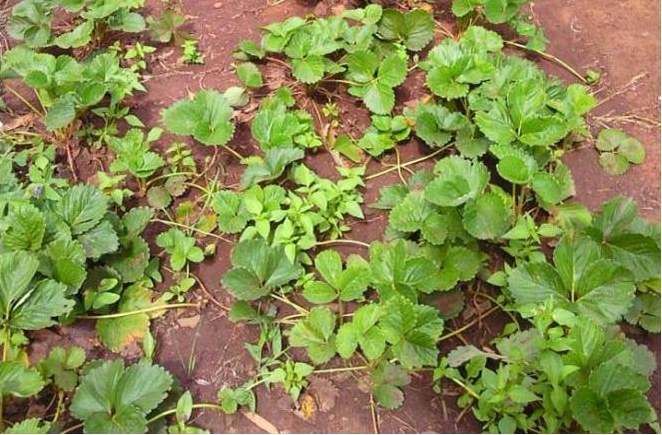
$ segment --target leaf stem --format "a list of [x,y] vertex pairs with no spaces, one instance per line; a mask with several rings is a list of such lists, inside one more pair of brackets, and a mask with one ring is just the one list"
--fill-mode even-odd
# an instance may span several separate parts
[[197,176],[198,175],[196,172],[192,172],[188,171],[189,172],[176,172],[164,174],[158,176],[153,178],[146,182],[146,187],[148,187],[154,183],[155,182],[159,180],[176,176],[185,175]]
[[478,317],[472,321],[457,329],[447,334],[440,337],[438,341],[442,341],[448,339],[457,335],[468,329],[484,318],[500,308],[495,306]]
[[146,313],[165,309],[184,308],[192,307],[199,308],[201,304],[193,303],[175,303],[152,307],[131,311],[112,314],[102,315],[87,315],[77,316],[77,318],[82,319],[102,319],[119,318],[137,314]]
[[223,241],[227,243],[233,243],[230,240],[216,234],[210,233],[196,228],[189,225],[183,224],[173,221],[160,219],[158,218],[154,218],[150,221],[178,227],[197,232],[206,236],[210,236]]
[[296,311],[305,316],[309,315],[309,311],[297,304],[284,297],[282,297],[278,295],[272,293],[270,296],[275,299],[280,301],[290,306],[296,310]]
[[583,84],[589,84],[586,78],[565,62],[559,58],[551,54],[527,47],[528,46],[512,41],[503,41],[507,44],[515,47],[533,52],[539,55],[545,59],[549,61],[553,62],[565,69],[580,80]]
[[[192,409],[212,409],[220,411],[223,411],[223,409],[220,405],[212,403],[200,403],[192,405]],[[151,418],[147,420],[147,424],[150,424],[160,419],[169,415],[174,414],[178,411],[174,408],[169,410],[162,412]]]
[[40,111],[26,99],[17,91],[15,90],[10,86],[6,84],[3,87],[9,91],[18,99],[29,108],[36,114],[42,117],[45,117],[45,114]]
[[370,244],[361,241],[350,239],[336,239],[334,240],[329,240],[317,242],[315,245],[318,246],[330,245],[335,244],[351,244],[368,248],[370,247]]
[[231,154],[233,155],[240,160],[242,160],[245,158],[235,150],[226,145],[222,145],[223,148]]
[[473,397],[478,400],[480,397],[474,390],[460,380],[450,377],[447,378],[449,379],[455,383],[460,386],[468,393]]
[[377,178],[400,168],[407,167],[430,159],[436,156],[447,149],[449,145],[447,145],[426,156],[421,157],[398,165],[393,165],[386,169],[376,173],[366,176],[365,181]]
[[362,365],[364,366],[360,366],[340,367],[336,368],[322,369],[314,370],[313,374],[318,374],[335,373],[351,371],[357,371],[366,370],[370,368],[370,366],[368,365]]

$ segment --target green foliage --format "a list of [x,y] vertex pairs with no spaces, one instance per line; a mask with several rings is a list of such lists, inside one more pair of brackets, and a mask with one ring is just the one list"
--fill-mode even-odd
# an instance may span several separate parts
[[147,136],[139,129],[133,128],[128,131],[123,138],[115,137],[109,139],[109,144],[112,150],[116,153],[117,157],[110,165],[111,170],[118,173],[128,173],[137,178],[142,179],[148,178],[153,175],[156,171],[165,165],[165,162],[160,155],[150,150],[150,143],[156,140],[160,135],[161,129],[152,129]]
[[235,297],[240,300],[254,300],[267,295],[275,289],[280,287],[299,277],[302,272],[301,267],[297,264],[293,264],[284,254],[282,246],[270,247],[262,238],[251,240],[245,240],[236,245],[231,255],[232,268],[222,276],[222,284]]
[[192,99],[180,100],[172,105],[163,112],[163,123],[170,132],[176,134],[193,136],[196,140],[206,145],[225,145],[232,137],[234,133],[234,125],[231,120],[233,113],[233,109],[223,95],[215,91],[207,90],[196,93]]
[[10,361],[2,361],[0,364],[0,396],[4,398],[5,396],[24,397],[28,397],[36,394],[44,387],[44,382],[39,372],[33,369],[29,368],[18,362]]
[[113,52],[101,52],[79,62],[69,55],[63,54],[56,57],[50,54],[35,52],[24,46],[18,46],[3,54],[3,61],[0,71],[0,77],[11,75],[20,77],[26,85],[35,90],[46,112],[44,120],[47,130],[57,130],[71,125],[75,119],[100,104],[106,95],[110,96],[110,107],[116,107],[125,98],[137,90],[144,91],[145,89],[138,79],[138,75],[129,69],[121,67],[118,55]]
[[[71,2],[64,0],[52,0],[46,1],[24,0],[14,6],[12,13],[7,23],[10,36],[15,39],[24,41],[29,48],[37,48],[55,46],[62,48],[75,48],[82,47],[88,44],[94,39],[100,39],[106,29],[136,33],[145,30],[145,21],[141,14],[131,11],[142,6],[143,0],[123,0],[110,3],[100,0],[88,0]],[[76,13],[73,30],[58,34],[53,34],[53,18],[59,12]]]
[[54,318],[68,313],[72,308],[74,303],[71,299],[67,299],[67,287],[63,284],[51,279],[45,279],[33,283],[33,279],[39,266],[39,260],[35,255],[22,251],[0,254],[0,308],[3,320],[2,325],[3,330],[11,329],[18,330],[34,330],[48,327],[57,323]]
[[164,400],[172,385],[172,377],[162,367],[143,362],[124,368],[123,360],[108,360],[90,369],[82,378],[71,403],[70,411],[75,418],[83,420],[86,433],[142,433],[147,431],[146,416]]
[[517,267],[510,272],[508,282],[510,292],[519,304],[541,303],[550,298],[560,307],[582,315],[596,322],[604,324],[616,322],[626,313],[634,297],[635,286],[632,277],[625,268],[616,262],[603,258],[598,245],[590,240],[583,238],[570,239],[566,237],[559,242],[554,252],[554,266],[547,263],[530,263]]
[[334,331],[336,324],[336,319],[334,314],[328,308],[316,307],[311,309],[307,317],[301,321],[297,322],[289,332],[289,342],[292,347],[305,347],[309,357],[314,364],[321,364],[327,362],[334,356],[336,352]]
[[182,62],[190,64],[204,64],[204,55],[199,51],[198,46],[198,41],[194,39],[186,39],[182,42],[181,46],[183,53],[180,59]]
[[636,139],[626,134],[622,131],[618,129],[611,128],[609,129],[603,129],[598,136],[595,146],[601,152],[599,159],[600,164],[607,173],[611,175],[622,175],[629,169],[630,163],[635,164],[642,164],[645,158],[645,149],[641,143]]
[[204,260],[204,254],[202,249],[196,245],[195,238],[188,236],[180,230],[176,228],[170,228],[169,230],[158,235],[156,239],[157,245],[165,250],[170,256],[170,265],[173,270],[178,271],[182,269],[190,262],[198,263]]
[[315,267],[325,281],[310,281],[305,284],[302,295],[309,301],[318,304],[329,303],[337,299],[346,302],[362,298],[363,294],[366,290],[369,283],[369,270],[367,264],[359,257],[349,257],[347,267],[343,269],[342,260],[339,254],[332,250],[326,250],[318,254],[315,258]]
[[178,29],[185,23],[185,17],[170,9],[166,9],[158,19],[151,16],[147,18],[146,23],[148,27],[150,38],[155,41],[163,43],[168,43],[172,41],[178,42],[187,39],[187,34]]
[[378,157],[386,151],[394,148],[397,142],[402,142],[408,138],[411,130],[406,120],[403,116],[397,116],[392,118],[388,116],[373,115],[371,118],[371,126],[366,129],[362,138],[358,141],[357,145],[362,149],[374,157]]
[[408,49],[414,51],[420,51],[433,39],[434,33],[434,21],[431,14],[420,9],[416,9],[403,13],[394,9],[388,9],[383,12],[381,19],[378,24],[378,33],[379,37],[385,40],[398,42],[404,45]]
[[293,401],[297,400],[303,388],[308,385],[306,377],[313,373],[314,367],[308,364],[300,362],[294,362],[287,360],[282,367],[277,368],[269,374],[268,381],[274,383],[282,383],[286,392],[289,394]]
[[395,94],[393,89],[404,81],[407,73],[407,62],[395,53],[380,61],[377,55],[369,51],[357,51],[350,54],[347,59],[347,71],[346,76],[353,84],[347,89],[351,95],[361,98],[369,110],[376,114],[389,114],[393,108],[395,103]]
[[[655,413],[644,394],[650,387],[648,377],[655,366],[650,351],[584,318],[557,307],[548,302],[533,309],[521,307],[521,313],[533,323],[533,328],[506,334],[496,340],[496,353],[485,352],[472,346],[459,347],[442,360],[435,372],[435,378],[447,377],[465,386],[467,391],[458,401],[459,406],[467,406],[474,401],[474,413],[489,431],[510,433],[518,430],[556,432],[572,430],[574,421],[589,432],[612,432],[626,428],[636,430],[644,423],[653,424],[656,418]],[[494,370],[488,360],[497,362]]]
[[544,34],[542,29],[531,23],[528,17],[519,13],[522,6],[530,2],[530,0],[454,0],[452,4],[452,11],[457,17],[466,18],[470,18],[481,17],[494,24],[507,23],[519,34],[527,38],[526,48],[538,51],[544,51],[548,42]]
[[60,390],[68,392],[72,392],[78,383],[78,369],[82,366],[86,359],[86,355],[84,349],[80,347],[73,347],[66,349],[60,347],[56,347],[51,349],[47,357],[39,363],[38,367],[44,379],[51,379],[54,385]]

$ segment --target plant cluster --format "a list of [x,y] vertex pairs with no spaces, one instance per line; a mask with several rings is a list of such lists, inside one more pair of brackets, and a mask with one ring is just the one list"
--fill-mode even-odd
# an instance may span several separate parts
[[[182,34],[183,17],[168,9],[159,19],[135,13],[142,1],[21,1],[9,22],[11,35],[25,43],[3,54],[1,76],[20,78],[38,97],[40,109],[30,106],[46,130],[0,135],[0,426],[4,397],[33,397],[47,387],[58,397],[54,420],[30,419],[12,425],[10,433],[57,431],[62,412],[80,421],[85,432],[133,433],[157,430],[179,433],[201,432],[188,424],[193,409],[212,408],[231,414],[243,406],[256,411],[255,387],[278,385],[297,403],[312,374],[364,371],[374,403],[389,410],[401,406],[411,372],[432,370],[437,390],[459,387],[458,407],[469,408],[489,432],[622,431],[657,426],[655,411],[646,397],[656,362],[648,349],[625,337],[619,325],[623,321],[660,333],[660,227],[641,218],[633,201],[622,196],[607,201],[597,213],[569,200],[574,194],[574,178],[560,157],[591,135],[584,116],[597,104],[587,87],[577,84],[565,85],[529,61],[503,53],[505,44],[543,51],[545,35],[519,12],[527,0],[454,0],[451,11],[460,19],[459,34],[436,39],[434,15],[420,8],[404,12],[373,4],[329,17],[293,17],[265,26],[261,42],[242,41],[235,53],[235,71],[243,87],[198,91],[162,110],[161,126],[146,127],[123,103],[135,91],[144,91],[141,75],[154,48],[142,43],[98,49],[107,30],[142,32],[147,25],[156,42],[183,44],[185,63],[204,63],[196,41]],[[241,385],[222,387],[216,404],[194,403],[190,393],[177,390],[171,375],[151,361],[156,344],[149,321],[171,308],[199,305],[184,302],[192,289],[207,290],[192,266],[215,254],[216,243],[237,239],[220,285],[236,299],[228,318],[258,326],[259,338],[245,347],[257,363],[256,375]],[[25,364],[30,331],[81,319],[95,320],[100,341],[114,353],[139,340],[145,357],[128,367],[122,360],[89,361],[81,348],[56,348],[34,365]],[[462,297],[450,306],[439,306],[438,298],[449,292],[472,294],[493,304],[475,322],[500,308],[513,319],[487,346],[464,345],[442,356],[438,344],[463,332],[449,330],[449,321],[464,310]],[[396,171],[401,182],[383,187],[373,207],[389,215],[383,240],[368,243],[342,238],[364,214],[362,189],[368,180]],[[110,149],[113,159],[94,183],[71,183],[57,176],[58,152],[65,151],[75,179],[70,153],[72,143]],[[247,119],[236,112],[268,86],[262,75],[264,65],[286,69],[287,83],[260,100],[249,127],[257,152],[247,157],[231,146],[237,123]],[[614,174],[645,158],[641,144],[618,130],[606,129],[597,138],[601,165]],[[354,138],[341,116],[339,95],[365,107],[371,124]],[[395,93],[415,69],[427,95],[402,108]],[[245,166],[237,184],[227,183],[216,158],[221,149]],[[432,152],[409,163],[400,162],[399,143],[417,137]],[[329,152],[337,173],[326,179],[306,165],[308,154]],[[504,39],[489,26],[506,22],[529,41],[526,46]],[[395,153],[397,164],[368,175],[369,161]],[[52,17],[58,7],[74,15],[70,29],[54,28]],[[194,141],[214,150],[202,169],[189,144]],[[142,232],[152,223],[158,230],[154,241],[164,265],[152,254]],[[328,246],[349,243],[367,252],[345,256]],[[162,147],[164,131],[187,139]],[[162,270],[169,274],[171,286],[161,292]],[[64,51],[57,56],[39,50],[54,45]],[[174,414],[176,424],[164,424]]]

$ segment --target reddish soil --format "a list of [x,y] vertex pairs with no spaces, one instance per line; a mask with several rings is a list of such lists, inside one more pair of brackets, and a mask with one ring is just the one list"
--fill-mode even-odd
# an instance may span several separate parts
[[[649,0],[602,0],[539,0],[532,9],[533,16],[543,26],[550,41],[549,51],[582,72],[589,67],[604,74],[596,96],[602,102],[589,118],[594,135],[604,125],[619,126],[645,143],[648,155],[644,164],[619,177],[608,177],[597,164],[597,154],[589,144],[566,158],[574,174],[578,200],[594,208],[616,194],[634,196],[646,218],[659,220],[660,206],[660,39],[660,4]],[[178,63],[179,48],[161,47],[148,73],[147,92],[133,98],[134,112],[149,126],[158,125],[162,108],[202,88],[224,89],[238,83],[233,71],[231,54],[241,39],[260,39],[259,26],[310,12],[329,13],[330,6],[287,0],[271,6],[264,0],[198,0],[181,4],[183,13],[188,15],[186,29],[197,37],[206,61],[204,65],[191,66]],[[257,339],[257,327],[231,324],[223,310],[210,302],[201,312],[199,324],[193,327],[181,327],[178,320],[196,315],[194,311],[171,313],[153,323],[158,344],[156,360],[174,373],[184,387],[192,391],[195,401],[215,401],[217,391],[223,387],[239,385],[254,374],[255,364],[243,346],[243,342]],[[337,394],[334,406],[327,412],[317,412],[314,419],[307,421],[297,415],[291,400],[280,390],[259,388],[257,412],[283,432],[366,433],[374,430],[370,401],[361,377],[337,374],[323,376],[307,394],[328,397]],[[405,405],[396,411],[375,410],[380,432],[396,433],[423,432],[477,432],[481,428],[469,413],[461,414],[455,403],[458,390],[447,384],[442,395],[432,393],[429,373],[414,376],[412,384],[405,388]],[[230,244],[220,243],[214,260],[209,260],[193,269],[221,305],[229,306],[232,300],[219,284],[220,278],[229,267]],[[263,432],[241,413],[227,416],[214,411],[201,411],[194,423],[215,432]],[[353,223],[349,238],[366,241],[381,239],[387,220],[383,213],[365,208],[366,220]],[[505,319],[494,315],[464,338],[475,343],[485,344],[500,331]],[[258,151],[246,127],[239,127],[231,145],[245,156]],[[368,123],[367,115],[357,106],[343,103],[341,121],[361,127]],[[395,172],[366,183],[365,204],[375,202],[380,186],[398,181]],[[233,157],[223,154],[221,162],[227,174],[223,182],[230,186],[238,181],[242,168]],[[322,175],[333,176],[333,163],[326,152],[307,159],[307,163]],[[660,335],[639,332],[636,339],[649,345],[656,354],[659,368]],[[408,160],[424,155],[425,151],[415,140],[401,149],[402,160]],[[413,87],[421,84],[414,78],[398,92],[399,105],[415,97]],[[542,68],[570,83],[573,77],[552,62],[540,61]],[[98,169],[86,164],[86,152],[77,157],[81,179],[89,177]],[[450,23],[449,1],[439,1],[435,8],[439,20]],[[660,368],[654,373],[652,397],[659,414]],[[146,11],[157,14],[163,7],[162,0],[148,0]],[[196,157],[212,155],[211,149],[196,144]],[[362,248],[338,247],[343,254],[362,253]],[[448,351],[461,342],[450,341],[442,345],[442,351]],[[333,360],[328,367],[342,366],[342,361]],[[461,326],[462,320],[451,321],[452,328]],[[85,340],[90,340],[88,330],[81,330]],[[378,165],[373,163],[368,172],[378,171]],[[189,365],[190,356],[195,355],[195,364]],[[165,136],[160,143],[167,145],[169,137]],[[201,293],[191,297],[205,299]]]

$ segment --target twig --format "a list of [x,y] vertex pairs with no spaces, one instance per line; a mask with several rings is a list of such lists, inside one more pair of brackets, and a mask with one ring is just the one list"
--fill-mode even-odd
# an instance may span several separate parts
[[317,242],[315,245],[317,246],[321,246],[335,244],[351,244],[367,248],[371,247],[370,246],[370,244],[361,241],[349,239],[338,239],[334,240],[329,240]]
[[565,62],[559,58],[551,54],[527,47],[528,46],[512,41],[504,41],[506,44],[536,53],[546,60],[556,63],[560,66],[565,69],[580,80],[583,84],[589,84],[588,80],[582,75],[569,65]]
[[79,319],[84,319],[93,320],[102,319],[119,318],[133,315],[138,314],[145,313],[167,309],[182,308],[186,308],[190,307],[199,308],[201,304],[193,303],[176,303],[174,304],[169,304],[160,306],[156,306],[137,310],[105,315],[81,315],[76,317]]

